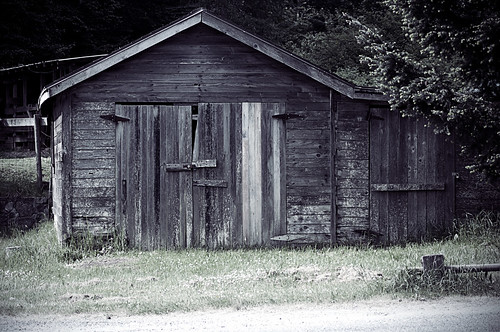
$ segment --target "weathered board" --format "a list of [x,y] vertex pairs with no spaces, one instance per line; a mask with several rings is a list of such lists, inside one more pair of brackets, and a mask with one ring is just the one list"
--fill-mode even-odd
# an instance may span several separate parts
[[375,108],[371,110],[370,133],[370,161],[371,204],[370,231],[378,236],[378,242],[385,244],[394,244],[433,238],[446,234],[451,227],[454,213],[454,151],[453,144],[447,141],[443,135],[437,135],[431,126],[422,119],[403,117],[398,113],[385,108]]

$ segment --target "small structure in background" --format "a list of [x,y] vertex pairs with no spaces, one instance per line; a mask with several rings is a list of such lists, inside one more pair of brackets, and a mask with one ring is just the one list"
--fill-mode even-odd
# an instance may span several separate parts
[[[37,106],[38,98],[44,86],[56,80],[82,66],[96,59],[103,57],[105,55],[93,55],[91,56],[77,57],[44,61],[35,63],[0,69],[0,120],[0,149],[5,151],[23,149],[35,150],[35,141],[33,127],[33,120],[25,120],[32,119],[37,112]],[[47,128],[47,121],[42,123],[43,130]],[[49,142],[48,136],[42,136],[45,142]]]

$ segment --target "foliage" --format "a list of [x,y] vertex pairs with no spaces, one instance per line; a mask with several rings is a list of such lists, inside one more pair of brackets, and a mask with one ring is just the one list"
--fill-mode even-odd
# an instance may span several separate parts
[[358,40],[368,53],[362,56],[362,61],[370,67],[371,71],[379,86],[390,98],[391,108],[409,116],[423,115],[430,121],[440,125],[440,130],[455,138],[461,145],[463,152],[474,157],[473,162],[469,167],[472,171],[481,171],[491,179],[500,179],[500,111],[499,107],[500,87],[500,71],[498,34],[500,36],[500,12],[498,3],[484,0],[444,1],[429,1],[421,2],[406,0],[387,0],[386,3],[393,13],[401,18],[401,28],[406,38],[406,43],[396,42],[386,39],[383,31],[365,24],[351,17],[350,22],[359,29]]
[[198,6],[199,1],[157,0],[142,1],[126,0],[111,0],[107,1],[93,0],[2,0],[0,4],[0,67],[7,67],[39,61],[67,57],[107,53],[188,13]]
[[107,242],[93,241],[91,237],[83,237],[70,246],[59,246],[52,222],[43,223],[37,229],[8,238],[0,238],[0,313],[4,314],[29,313],[79,313],[96,312],[107,313],[156,314],[177,311],[204,310],[214,308],[241,308],[263,305],[277,304],[342,302],[380,297],[411,298],[435,297],[454,294],[469,295],[500,295],[499,273],[486,277],[481,274],[450,276],[432,283],[415,275],[410,276],[408,268],[419,266],[421,256],[436,253],[445,254],[447,264],[491,263],[500,261],[499,240],[498,216],[486,214],[482,216],[471,216],[456,229],[457,235],[448,240],[425,244],[410,244],[404,247],[377,248],[365,247],[311,248],[294,249],[284,248],[249,250],[209,251],[200,249],[141,252],[126,249],[118,237]]
[[[357,55],[364,52],[354,38],[355,30],[347,25],[341,13],[346,11],[352,14],[362,13],[368,16],[369,20],[390,30],[393,25],[386,9],[374,2],[366,0],[342,1],[329,1],[311,0],[307,1],[287,0],[282,1],[266,0],[251,1],[237,0],[191,0],[187,1],[169,0],[153,0],[140,2],[131,0],[115,0],[104,2],[96,0],[74,1],[52,0],[25,0],[17,1],[8,0],[0,2],[0,67],[5,67],[57,58],[107,53],[130,42],[187,14],[197,7],[203,7],[252,33],[269,40],[307,59],[321,67],[364,85],[370,84],[367,66],[361,66],[357,60]],[[37,24],[23,24],[26,20]]]

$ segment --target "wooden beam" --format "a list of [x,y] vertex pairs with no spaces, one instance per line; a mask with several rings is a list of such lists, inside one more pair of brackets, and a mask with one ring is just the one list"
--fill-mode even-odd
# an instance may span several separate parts
[[[7,118],[5,119],[0,119],[0,126],[9,127],[30,127],[35,125],[35,118]],[[48,122],[47,117],[39,117],[40,123],[39,121],[40,126],[47,126]]]
[[312,234],[288,234],[277,236],[271,238],[272,241],[284,242],[292,244],[330,244],[331,241],[329,236],[326,234],[316,234],[310,233]]
[[36,158],[37,180],[37,187],[40,193],[42,190],[42,175],[41,152],[41,131],[40,120],[41,118],[39,114],[35,114],[33,120],[34,124],[33,129],[34,127],[35,150],[36,154]]
[[495,263],[497,264],[482,264],[460,265],[455,265],[445,266],[446,269],[452,272],[458,273],[477,272],[489,272],[500,271],[500,263]]
[[371,184],[371,191],[383,191],[381,192],[390,191],[440,191],[445,190],[445,183],[416,184],[386,184]]
[[193,180],[193,186],[202,187],[214,187],[227,188],[228,186],[228,182],[224,180],[214,180],[201,179],[197,180]]
[[422,264],[424,273],[439,274],[443,274],[445,270],[456,273],[481,272],[487,272],[500,271],[500,263],[488,264],[482,264],[460,265],[452,265],[448,266],[444,265],[444,255],[440,254],[435,255],[427,255],[422,257]]

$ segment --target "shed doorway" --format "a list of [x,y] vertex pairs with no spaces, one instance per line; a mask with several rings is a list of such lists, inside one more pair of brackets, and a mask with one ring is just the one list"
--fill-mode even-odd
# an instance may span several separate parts
[[286,232],[285,122],[272,116],[284,113],[284,105],[276,103],[201,103],[194,106],[176,105],[142,105],[116,104],[115,116],[123,121],[117,121],[116,138],[116,218],[117,228],[125,233],[131,246],[143,249],[199,247],[218,248],[231,248],[243,246],[262,246],[270,243],[270,238]]

